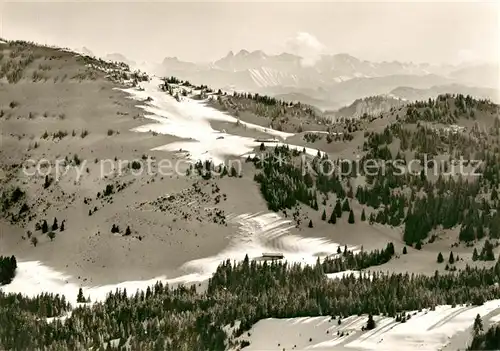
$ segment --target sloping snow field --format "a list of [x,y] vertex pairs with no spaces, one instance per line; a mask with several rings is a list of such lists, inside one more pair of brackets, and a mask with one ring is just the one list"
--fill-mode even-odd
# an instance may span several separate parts
[[[217,121],[233,123],[237,123],[238,119],[216,109],[209,107],[202,101],[184,98],[180,102],[165,92],[161,91],[158,86],[163,82],[159,78],[154,78],[149,82],[141,82],[141,89],[130,88],[124,90],[133,98],[140,101],[144,101],[148,98],[153,99],[146,104],[138,106],[147,112],[145,117],[156,122],[134,128],[133,131],[140,132],[153,132],[175,136],[187,140],[172,143],[154,148],[154,150],[162,150],[174,152],[182,150],[190,152],[186,158],[194,162],[199,161],[211,160],[217,164],[222,163],[227,156],[240,157],[248,154],[261,143],[252,138],[224,133],[213,129],[209,121]],[[239,123],[250,129],[256,130],[284,140],[295,134],[283,132],[239,120]],[[318,149],[306,148],[306,154],[317,155]],[[284,143],[278,141],[266,143],[270,145],[285,145]],[[302,146],[286,144],[295,149],[303,150]]]
[[412,350],[435,351],[445,346],[453,335],[467,330],[473,323],[476,314],[483,316],[500,307],[500,300],[491,300],[480,306],[468,306],[460,305],[453,308],[449,305],[439,306],[433,311],[427,310],[411,312],[411,318],[404,323],[396,322],[393,318],[374,316],[376,323],[376,328],[369,331],[361,331],[362,326],[366,325],[367,316],[352,316],[342,319],[342,323],[338,326],[338,319],[332,321],[330,317],[307,317],[284,319],[267,319],[257,322],[249,332],[250,336],[246,333],[240,338],[249,341],[250,345],[245,350],[344,350]]
[[[372,331],[361,332],[361,328],[366,322],[366,317],[353,316],[343,319],[341,326],[326,317],[261,320],[250,331],[250,336],[244,335],[251,343],[247,350],[315,349],[320,350],[346,349],[377,350],[436,350],[445,345],[452,335],[469,328],[476,314],[485,315],[500,307],[500,300],[494,300],[477,307],[452,306],[438,306],[435,311],[416,312],[406,323],[396,323],[393,318],[375,317],[378,326]],[[336,254],[339,244],[323,238],[307,238],[289,234],[290,222],[273,213],[231,215],[228,220],[238,225],[239,229],[231,239],[229,246],[217,255],[198,259],[185,263],[182,268],[186,274],[175,278],[161,276],[142,281],[131,281],[101,286],[82,286],[85,296],[90,297],[91,302],[102,301],[111,290],[126,289],[130,293],[150,286],[159,280],[170,284],[200,282],[209,278],[223,260],[242,260],[247,253],[250,258],[258,258],[265,252],[279,252],[284,254],[286,260],[291,263],[314,264],[319,257]],[[148,103],[141,106],[153,122],[133,129],[137,132],[154,132],[176,136],[184,140],[157,147],[156,150],[177,151],[187,151],[189,160],[193,161],[210,159],[215,163],[220,163],[228,156],[240,157],[252,152],[260,143],[251,138],[219,132],[211,127],[210,121],[238,122],[236,118],[207,106],[202,102],[184,98],[179,102],[158,88],[161,82],[157,77],[148,82],[141,83],[142,89],[124,89],[135,99],[141,101],[152,98]],[[79,287],[73,278],[35,261],[19,262],[17,274],[12,283],[0,288],[3,292],[21,293],[31,296],[46,292],[65,295],[68,301],[75,305]],[[249,128],[258,130],[283,140],[268,144],[285,145],[283,141],[292,135],[240,121]],[[332,279],[356,272],[347,271],[328,275]],[[306,148],[307,154],[316,155],[318,150]],[[290,145],[288,146],[302,150],[302,146]],[[336,334],[343,332],[344,337]],[[349,250],[358,250],[355,246]]]
[[[264,252],[282,252],[287,262],[314,265],[318,257],[322,258],[326,256],[336,254],[338,247],[342,245],[323,238],[305,238],[300,236],[288,234],[288,230],[292,227],[289,220],[285,220],[275,213],[259,213],[255,214],[246,214],[228,217],[228,221],[235,223],[239,226],[239,230],[231,240],[230,246],[217,255],[188,262],[184,266],[185,270],[200,273],[202,279],[208,279],[222,261],[229,259],[233,261],[242,261],[247,253],[251,260],[261,257]],[[348,247],[349,250],[357,251],[358,247]]]
[[[327,255],[336,254],[339,244],[320,238],[308,238],[287,234],[290,227],[290,221],[283,219],[275,213],[259,213],[255,214],[232,215],[228,217],[228,221],[236,224],[239,228],[227,248],[215,256],[197,259],[186,263],[182,268],[187,274],[173,278],[161,276],[149,280],[137,281],[128,281],[120,283],[101,286],[82,286],[85,296],[90,298],[92,302],[105,300],[106,294],[117,289],[126,289],[130,294],[139,289],[145,289],[159,281],[166,282],[170,284],[202,282],[210,278],[220,263],[225,260],[238,261],[243,260],[246,254],[251,258],[256,258],[261,256],[263,252],[282,252],[289,263],[314,264],[318,257],[323,257]],[[48,292],[65,295],[68,301],[75,305],[79,287],[71,277],[50,268],[37,261],[18,262],[18,270],[13,282],[6,286],[0,287],[4,292],[21,293],[31,296],[35,296],[43,292]],[[356,247],[348,247],[352,250],[356,250]]]

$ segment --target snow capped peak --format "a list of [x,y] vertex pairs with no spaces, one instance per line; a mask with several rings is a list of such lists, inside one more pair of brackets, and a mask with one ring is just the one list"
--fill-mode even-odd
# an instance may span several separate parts
[[244,49],[240,50],[236,56],[247,56],[249,55],[249,51],[248,51]]
[[267,55],[261,50],[256,50],[252,52],[247,55],[251,57],[253,58],[264,59],[268,58],[267,57]]
[[179,62],[179,59],[176,57],[165,57],[163,61],[163,64],[175,63]]
[[[348,61],[352,61],[357,62],[359,61],[359,59],[353,56],[346,53],[341,53],[333,55],[333,58],[340,59]],[[323,56],[327,56],[329,55],[325,55]]]

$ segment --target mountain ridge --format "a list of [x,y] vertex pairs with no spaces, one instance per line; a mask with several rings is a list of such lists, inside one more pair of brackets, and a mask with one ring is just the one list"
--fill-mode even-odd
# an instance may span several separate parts
[[[199,64],[180,60],[176,57],[167,57],[154,70],[158,76],[173,75],[197,84],[205,84],[228,91],[245,91],[280,96],[290,94],[305,96],[303,102],[315,100],[325,101],[321,107],[327,109],[334,109],[350,103],[357,99],[375,95],[388,94],[394,89],[405,86],[417,89],[428,89],[434,86],[443,86],[453,84],[458,84],[471,87],[471,92],[476,88],[493,88],[498,86],[498,79],[493,73],[499,71],[497,66],[489,64],[464,64],[453,65],[449,64],[437,65],[422,63],[391,61],[374,62],[360,59],[347,53],[331,54],[323,54],[311,65],[303,65],[301,56],[285,52],[280,54],[268,54],[260,50],[249,51],[243,49],[237,52],[230,51],[223,57],[207,64]],[[469,94],[466,88],[462,92]],[[495,94],[489,98],[496,98]]]

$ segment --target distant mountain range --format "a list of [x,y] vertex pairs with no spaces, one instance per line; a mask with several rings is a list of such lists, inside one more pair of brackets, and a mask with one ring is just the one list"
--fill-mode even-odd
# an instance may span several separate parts
[[[287,53],[276,55],[269,55],[259,50],[251,52],[242,50],[237,53],[230,52],[224,57],[212,63],[206,64],[198,64],[168,57],[154,69],[157,75],[174,75],[197,84],[203,84],[229,91],[233,90],[254,92],[271,95],[288,100],[297,100],[315,105],[322,109],[335,109],[351,103],[356,99],[383,94],[389,94],[394,90],[401,87],[418,89],[419,93],[413,95],[427,95],[423,91],[429,88],[430,95],[436,87],[452,87],[456,91],[475,93],[479,92],[493,99],[498,100],[499,71],[498,66],[485,64],[441,65],[394,62],[373,62],[362,60],[347,54],[323,55],[312,65],[304,65],[302,57]],[[476,88],[490,88],[485,90],[480,90]]]
[[[177,57],[168,57],[158,64],[148,64],[147,70],[159,76],[175,76],[195,84],[204,84],[216,89],[242,91],[265,94],[289,101],[300,101],[317,107],[324,110],[333,110],[351,104],[356,100],[377,95],[387,95],[409,100],[422,97],[434,97],[440,93],[461,93],[499,101],[499,66],[491,64],[438,65],[397,62],[373,62],[359,59],[347,54],[323,55],[312,65],[305,65],[302,57],[287,53],[276,55],[269,55],[260,50],[252,51],[241,50],[235,54],[231,51],[225,56],[214,62],[202,64],[179,60]],[[106,58],[113,61],[121,61],[137,67],[136,63],[119,54],[109,54]]]
[[497,89],[465,86],[457,84],[451,84],[447,85],[442,85],[436,86],[426,89],[421,89],[403,86],[395,89],[390,92],[391,96],[410,101],[423,100],[427,100],[430,98],[434,98],[438,95],[447,93],[469,95],[482,99],[488,99],[498,103],[500,100],[498,96],[499,91]]
[[128,59],[123,55],[118,53],[113,53],[105,56],[104,59],[107,60],[117,62],[122,62],[127,64],[130,66],[136,66],[136,64],[135,62]]

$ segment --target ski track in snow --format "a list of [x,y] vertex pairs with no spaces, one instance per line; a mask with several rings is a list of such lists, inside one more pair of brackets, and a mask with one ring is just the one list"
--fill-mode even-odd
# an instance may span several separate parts
[[[322,238],[307,238],[287,233],[291,227],[289,220],[285,220],[275,213],[258,213],[253,214],[232,215],[228,216],[228,221],[237,225],[239,229],[231,239],[228,247],[217,255],[198,259],[187,262],[181,268],[187,274],[173,278],[162,276],[147,280],[135,281],[128,281],[117,284],[113,284],[98,286],[82,286],[85,297],[90,297],[91,302],[103,301],[108,293],[117,289],[127,289],[127,293],[134,293],[138,290],[143,290],[159,281],[170,284],[185,284],[201,282],[211,277],[220,263],[228,259],[232,261],[242,261],[247,253],[250,258],[260,257],[263,252],[283,252],[287,263],[314,264],[318,258],[336,254],[337,248],[341,245]],[[8,285],[0,287],[5,293],[20,293],[30,296],[35,296],[43,292],[49,292],[66,296],[67,300],[75,306],[79,287],[74,281],[72,277],[54,270],[38,261],[29,261],[25,262],[19,262],[16,276],[12,282]],[[356,246],[349,249],[357,250]]]
[[[338,247],[342,245],[323,238],[307,238],[296,235],[292,235],[287,232],[292,227],[289,220],[283,219],[275,213],[258,213],[256,214],[244,214],[236,216],[229,216],[229,222],[239,225],[239,231],[231,239],[229,246],[217,255],[188,262],[182,267],[188,271],[197,272],[203,280],[208,279],[213,273],[221,262],[227,259],[234,261],[242,261],[247,254],[251,258],[260,258],[264,252],[282,252],[286,261],[290,263],[308,264],[312,265],[316,263],[317,258],[336,254]],[[357,250],[357,247],[348,247],[352,250]]]

